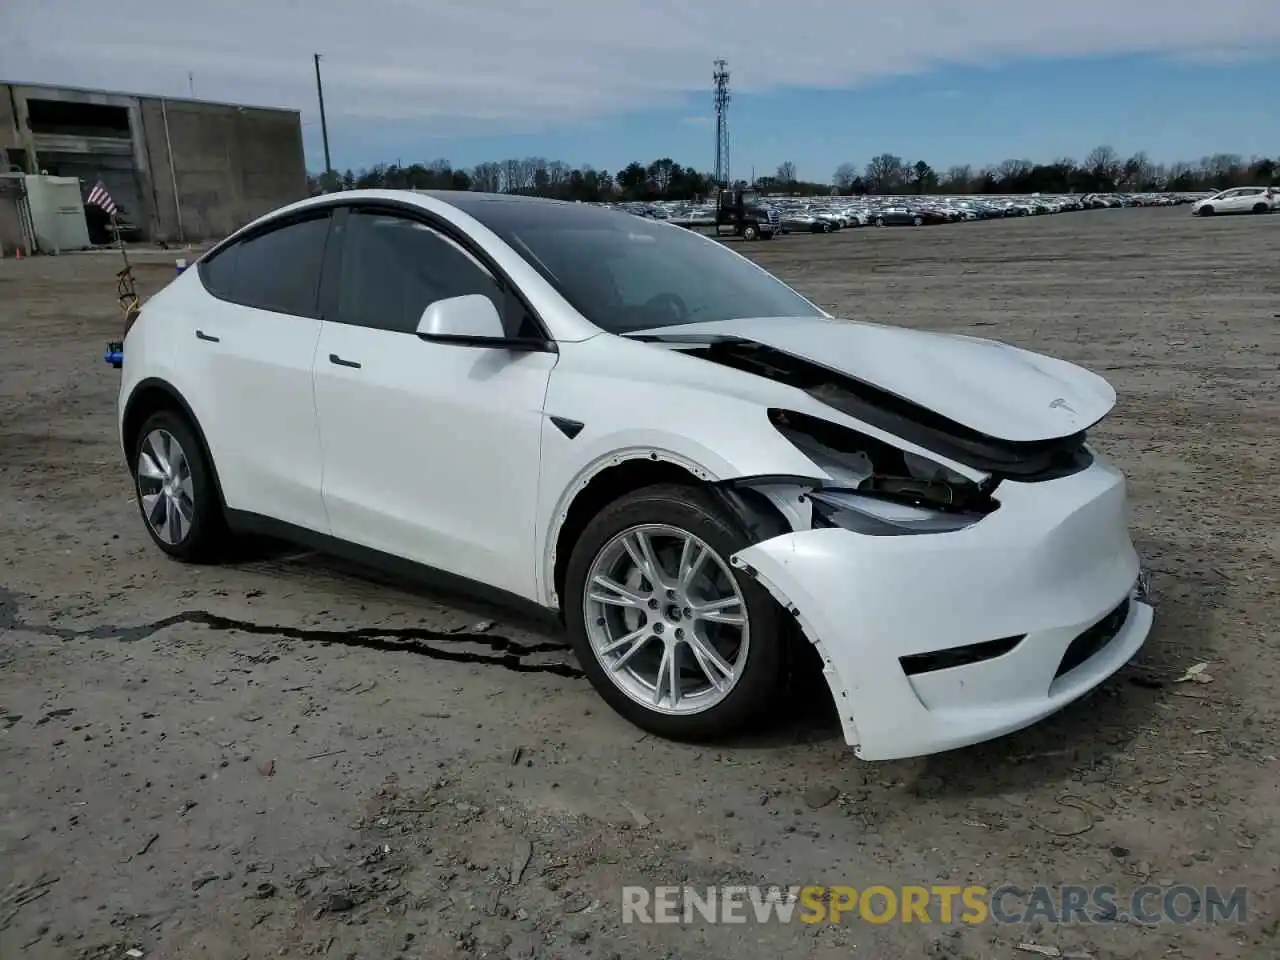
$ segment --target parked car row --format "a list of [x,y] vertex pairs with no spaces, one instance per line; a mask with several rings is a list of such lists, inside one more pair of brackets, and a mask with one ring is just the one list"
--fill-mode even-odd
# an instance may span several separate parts
[[[782,233],[826,233],[856,227],[924,226],[969,221],[1052,214],[1091,209],[1140,206],[1169,206],[1196,202],[1202,194],[1090,194],[1086,195],[956,196],[860,196],[805,197],[765,196],[759,200],[775,213]],[[713,227],[716,223],[716,203],[657,201],[613,204],[640,216],[696,229]]]

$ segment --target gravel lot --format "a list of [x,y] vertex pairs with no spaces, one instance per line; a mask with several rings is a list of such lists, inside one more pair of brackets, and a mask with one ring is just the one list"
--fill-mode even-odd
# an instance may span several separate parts
[[[1098,958],[1260,957],[1280,954],[1277,912],[1277,670],[1273,636],[1280,617],[1275,469],[1280,456],[1280,217],[1197,220],[1180,209],[1102,211],[923,229],[854,230],[741,247],[815,299],[848,315],[990,336],[1080,362],[1111,378],[1122,399],[1096,440],[1130,474],[1135,534],[1154,575],[1157,626],[1142,658],[1085,701],[1029,730],[993,743],[929,759],[873,765],[855,761],[825,710],[800,710],[769,737],[702,750],[643,737],[600,704],[555,636],[503,615],[364,578],[321,557],[276,551],[219,569],[169,563],[145,538],[113,433],[117,373],[100,361],[103,343],[119,334],[111,254],[0,262],[0,957],[121,957],[133,947],[149,958],[361,957],[656,958],[1033,958],[1022,943]],[[1248,886],[1246,924],[1058,924],[622,925],[621,886],[628,884],[1018,884]],[[147,254],[137,273],[146,292],[172,277],[172,254]],[[1177,682],[1195,663],[1208,663],[1199,679]]]

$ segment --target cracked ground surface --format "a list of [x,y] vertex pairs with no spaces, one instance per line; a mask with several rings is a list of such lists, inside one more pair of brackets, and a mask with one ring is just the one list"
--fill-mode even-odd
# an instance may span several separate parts
[[[1018,735],[937,758],[869,765],[854,760],[825,710],[797,710],[767,736],[700,749],[647,738],[610,713],[589,689],[556,633],[499,612],[369,578],[316,555],[273,549],[217,569],[169,563],[146,540],[112,433],[117,374],[99,360],[103,343],[119,334],[111,255],[0,262],[0,957],[73,957],[255,958],[262,957],[744,958],[1033,957],[1020,943],[1096,958],[1277,956],[1277,613],[1275,466],[1280,449],[1280,277],[1274,268],[1280,217],[1196,222],[1183,209],[1100,211],[998,223],[790,238],[743,248],[824,305],[852,315],[994,337],[1084,363],[1110,378],[1122,399],[1097,441],[1130,474],[1135,537],[1154,575],[1158,625],[1141,658],[1085,701]],[[1018,884],[1248,886],[1250,912],[1244,925],[1030,924],[624,926],[620,887],[627,884]],[[143,293],[171,277],[171,260],[139,253]],[[1208,663],[1199,681],[1176,682],[1195,663]]]

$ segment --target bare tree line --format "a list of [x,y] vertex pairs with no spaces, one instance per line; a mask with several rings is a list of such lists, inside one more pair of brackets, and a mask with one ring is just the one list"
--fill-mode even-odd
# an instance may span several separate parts
[[[1003,193],[1134,192],[1213,190],[1239,185],[1268,185],[1280,176],[1280,158],[1244,158],[1237,154],[1218,153],[1193,163],[1156,163],[1143,151],[1123,159],[1111,146],[1094,147],[1080,162],[1064,157],[1044,164],[1013,158],[988,167],[954,165],[938,172],[925,160],[910,161],[889,152],[877,155],[864,165],[841,163],[829,183],[800,180],[794,162],[783,161],[772,176],[759,176],[753,185],[739,180],[737,185],[795,194]],[[482,162],[469,169],[456,169],[445,159],[407,165],[379,164],[362,170],[311,177],[313,192],[372,187],[420,189],[450,189],[545,196],[582,201],[692,199],[712,194],[716,188],[711,176],[664,157],[645,164],[634,162],[615,172],[537,157]]]

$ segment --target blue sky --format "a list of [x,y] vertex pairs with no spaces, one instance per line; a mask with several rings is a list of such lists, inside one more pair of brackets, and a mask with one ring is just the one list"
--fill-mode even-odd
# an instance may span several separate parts
[[310,167],[322,167],[312,54],[321,52],[334,164],[340,168],[445,158],[460,166],[511,156],[539,156],[609,169],[666,155],[704,170],[712,165],[711,78],[713,58],[728,58],[734,92],[731,114],[733,174],[767,173],[791,159],[803,178],[827,181],[841,161],[859,164],[884,151],[944,168],[961,162],[978,166],[1008,159],[1082,158],[1094,145],[1109,144],[1124,155],[1141,149],[1159,161],[1193,160],[1215,152],[1280,155],[1280,0],[1216,0],[1210,7],[1183,0],[1074,0],[1069,4],[1015,0],[920,0],[893,6],[861,0],[657,0],[614,6],[594,0],[227,0],[209,4],[130,0],[128,17],[96,0],[2,0],[0,10],[1,80],[59,83],[176,96],[301,109]]
[[[827,182],[840,162],[851,161],[861,166],[875,154],[888,151],[912,161],[923,158],[941,171],[952,164],[987,165],[1013,158],[1047,161],[1066,156],[1081,161],[1093,147],[1107,143],[1126,156],[1141,150],[1157,161],[1192,161],[1216,152],[1280,157],[1280,57],[1205,62],[1149,55],[1021,61],[983,68],[942,68],[903,77],[892,77],[850,90],[800,88],[736,95],[730,109],[733,175],[769,174],[784,160],[795,162],[800,178]],[[664,155],[705,170],[714,166],[714,130],[709,87],[676,106],[550,127],[534,132],[468,136],[432,135],[428,128],[413,132],[359,119],[330,122],[330,143],[335,167],[358,167],[378,160],[410,162],[445,157],[459,167],[510,156],[540,156],[615,171],[633,159],[646,162]],[[310,167],[323,168],[319,121],[314,113],[306,117],[304,129]]]

